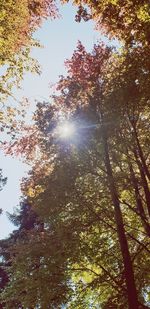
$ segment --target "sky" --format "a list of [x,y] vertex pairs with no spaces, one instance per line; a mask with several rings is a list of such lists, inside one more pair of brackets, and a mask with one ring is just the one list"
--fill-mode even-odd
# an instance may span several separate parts
[[[40,76],[31,74],[25,74],[24,79],[21,85],[22,90],[14,90],[14,95],[19,101],[23,97],[28,97],[32,103],[28,112],[31,114],[35,108],[35,100],[43,101],[49,99],[50,91],[50,85],[55,84],[58,80],[59,75],[61,75],[65,73],[64,61],[72,56],[73,52],[77,45],[78,40],[80,40],[89,52],[97,41],[102,39],[107,43],[109,43],[107,39],[94,29],[94,22],[92,21],[77,23],[75,22],[74,18],[76,10],[70,3],[60,8],[61,18],[59,19],[45,21],[39,30],[35,33],[34,37],[39,40],[43,47],[41,48],[34,48],[31,55],[40,62],[42,73]],[[21,196],[20,185],[22,177],[27,176],[27,173],[30,168],[27,164],[23,163],[19,158],[6,157],[1,151],[0,156],[0,166],[3,170],[3,176],[8,178],[7,182],[2,191],[0,191],[0,198],[1,204],[0,206],[3,210],[3,215],[0,216],[0,238],[6,238],[15,227],[8,220],[6,212],[12,213],[14,208],[18,207]]]

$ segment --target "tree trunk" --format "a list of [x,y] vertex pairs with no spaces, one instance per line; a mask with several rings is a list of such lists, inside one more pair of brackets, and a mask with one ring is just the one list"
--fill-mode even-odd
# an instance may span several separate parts
[[135,138],[137,146],[138,154],[142,163],[144,171],[149,180],[150,180],[150,173],[147,166],[146,161],[144,157],[144,156],[140,143],[136,129],[135,125],[132,124],[132,125],[134,131],[133,135]]
[[[114,180],[113,175],[112,169],[110,161],[109,151],[106,133],[105,134],[105,129],[103,123],[102,123],[101,127],[101,131],[104,150],[104,160],[108,178],[108,182],[111,196],[114,207],[116,225],[117,227],[117,232],[123,260],[125,276],[127,291],[129,309],[135,309],[139,308],[138,302],[138,298],[135,283],[133,268],[130,255],[126,236],[123,221],[118,195]],[[101,119],[102,121],[102,117],[101,115]]]
[[144,209],[140,195],[139,191],[138,184],[133,168],[131,163],[128,161],[130,171],[131,179],[133,186],[134,189],[136,202],[137,206],[137,210],[141,218],[142,223],[146,233],[147,233],[148,236],[150,236],[150,226],[148,222],[147,221],[146,215]]
[[150,218],[150,193],[146,177],[145,178],[145,174],[141,163],[138,158],[138,154],[137,156],[136,150],[134,150],[134,153],[137,164],[138,165],[141,177],[141,184],[142,184],[145,195],[146,205],[147,203],[147,210]]

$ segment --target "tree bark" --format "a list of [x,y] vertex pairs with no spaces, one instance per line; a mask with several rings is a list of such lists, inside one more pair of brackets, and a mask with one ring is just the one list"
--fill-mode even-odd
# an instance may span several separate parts
[[114,206],[115,218],[117,228],[117,232],[123,260],[125,276],[127,291],[129,309],[137,309],[139,308],[138,299],[135,282],[133,268],[130,254],[124,227],[122,215],[120,205],[120,203],[115,183],[113,175],[113,173],[110,160],[108,144],[107,137],[105,131],[105,129],[102,118],[102,114],[101,117],[101,129],[102,139],[104,150],[104,158],[106,170],[107,171],[108,181],[111,197]]
[[146,177],[145,178],[145,174],[141,163],[138,158],[138,156],[136,152],[136,150],[134,150],[134,153],[137,164],[140,172],[141,178],[141,184],[142,184],[145,195],[146,204],[147,206],[147,210],[150,218],[150,193]]
[[148,236],[150,236],[150,226],[148,222],[147,221],[146,215],[144,209],[140,195],[139,191],[138,184],[133,168],[131,163],[129,162],[128,161],[130,171],[131,179],[135,194],[135,197],[137,206],[137,210],[141,218],[142,223],[146,233],[147,233]]
[[150,180],[150,173],[147,166],[146,161],[144,157],[144,156],[140,143],[137,132],[135,125],[132,124],[133,130],[133,135],[135,138],[137,146],[138,154],[143,166],[144,171],[148,179]]

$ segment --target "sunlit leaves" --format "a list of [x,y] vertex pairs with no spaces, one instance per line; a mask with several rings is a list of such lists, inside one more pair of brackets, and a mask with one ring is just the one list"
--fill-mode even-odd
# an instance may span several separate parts
[[36,61],[31,58],[30,52],[33,46],[39,46],[39,43],[34,40],[33,35],[35,31],[41,24],[44,18],[48,18],[49,17],[53,18],[58,17],[55,1],[45,0],[14,0],[16,1],[8,0],[1,0],[0,3],[0,66],[2,71],[2,75],[0,81],[0,86],[1,100],[5,99],[12,94],[12,88],[19,85],[26,71],[40,73],[39,67]]
[[124,0],[125,1],[119,0],[103,0],[99,1],[89,0],[77,1],[79,0],[74,0],[73,3],[78,6],[78,14],[76,20],[79,21],[83,18],[85,20],[91,18],[95,20],[99,30],[112,37],[116,37],[124,42],[128,44],[137,44],[141,43],[143,46],[146,45],[148,46],[150,33],[149,31],[150,27],[150,8],[149,4],[147,0],[141,1],[140,0],[136,1]]
[[1,29],[0,27],[1,35],[1,39],[0,43],[1,45],[0,64],[4,64],[11,60],[12,56],[18,52],[21,47],[25,46],[30,43],[31,39],[31,34],[41,22],[43,17],[49,17],[47,16],[56,17],[56,9],[55,5],[52,1],[44,0],[33,1],[29,0],[22,0],[20,1],[16,0],[14,1],[11,0],[7,1],[0,1],[1,13]]
[[[10,260],[12,264],[9,270],[11,280],[3,295],[10,307],[22,305],[26,307],[34,306],[40,306],[44,308],[59,307],[65,302],[72,308],[128,308],[125,266],[121,249],[124,245],[118,232],[119,227],[124,229],[129,248],[129,255],[133,267],[139,302],[146,304],[148,297],[150,250],[149,245],[150,228],[149,219],[149,206],[150,196],[148,184],[149,153],[148,149],[149,139],[148,133],[149,103],[149,51],[147,47],[146,31],[139,32],[141,26],[138,21],[133,33],[134,22],[136,18],[145,25],[148,21],[144,6],[136,2],[134,12],[131,1],[125,1],[122,8],[120,1],[105,1],[99,3],[94,1],[84,1],[90,8],[93,15],[111,35],[115,35],[130,43],[130,48],[126,51],[115,52],[102,44],[95,45],[92,53],[87,52],[83,45],[79,42],[71,60],[66,61],[68,74],[60,78],[57,87],[58,93],[51,97],[51,102],[38,103],[34,118],[35,123],[32,127],[22,126],[22,135],[8,146],[4,147],[8,153],[22,154],[29,160],[33,161],[34,165],[28,179],[24,179],[22,185],[22,191],[30,203],[31,207],[28,213],[23,216],[24,227],[20,227],[17,237],[18,242],[11,247],[11,255]],[[76,126],[77,138],[61,139],[54,131],[65,118]],[[118,208],[123,218],[123,222],[115,215],[116,199]],[[28,229],[27,220],[35,212],[36,217]],[[39,7],[36,3],[32,9],[38,15]],[[80,7],[80,13],[85,20],[86,11]],[[114,190],[112,199],[112,185]],[[10,115],[14,112],[9,110]]]

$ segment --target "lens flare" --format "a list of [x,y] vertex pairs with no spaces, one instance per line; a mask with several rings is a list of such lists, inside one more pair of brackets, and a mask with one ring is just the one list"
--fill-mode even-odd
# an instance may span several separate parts
[[60,137],[66,139],[70,137],[74,134],[75,130],[75,128],[73,124],[66,122],[64,124],[63,122],[60,126],[59,124],[57,131]]

